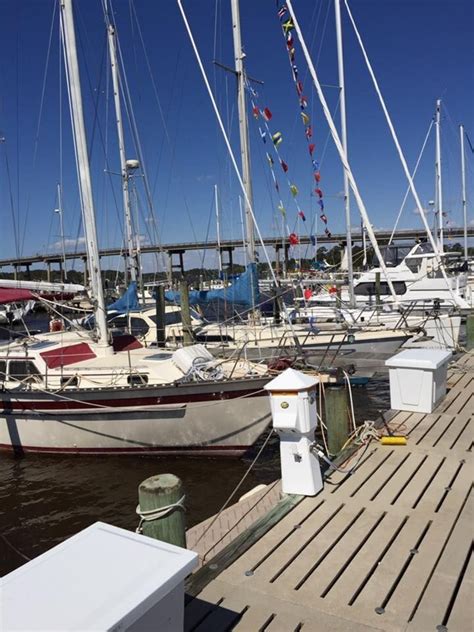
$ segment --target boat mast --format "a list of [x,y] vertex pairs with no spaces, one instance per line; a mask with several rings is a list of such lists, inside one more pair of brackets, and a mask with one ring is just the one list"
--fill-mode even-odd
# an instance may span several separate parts
[[122,115],[121,110],[120,85],[119,70],[117,52],[116,31],[115,26],[111,23],[107,7],[105,3],[105,18],[107,27],[107,31],[113,86],[114,100],[121,169],[122,186],[124,213],[127,248],[127,271],[129,272],[131,281],[136,283],[138,276],[138,268],[134,245],[131,205],[129,190],[129,173],[125,151],[125,146]]
[[217,237],[218,257],[218,263],[219,273],[222,278],[223,267],[222,264],[222,256],[220,234],[220,221],[219,212],[218,193],[218,189],[217,185],[214,185],[215,202],[216,224]]
[[436,196],[438,219],[438,247],[441,254],[444,250],[443,212],[442,187],[441,156],[441,136],[440,132],[441,110],[441,100],[438,98],[436,105],[436,186]]
[[463,224],[464,226],[464,255],[466,263],[468,260],[468,247],[467,224],[467,212],[466,189],[465,166],[464,137],[464,127],[462,124],[459,126],[460,134],[461,162],[462,193]]
[[248,127],[247,110],[245,92],[246,78],[244,62],[245,54],[242,49],[240,22],[239,0],[231,0],[235,68],[237,79],[238,109],[242,170],[242,178],[246,194],[245,207],[246,229],[246,239],[247,262],[254,263],[256,259],[255,252],[255,247],[254,224],[251,209],[253,206],[253,196],[250,169],[250,157]]
[[98,334],[98,341],[105,347],[109,348],[106,318],[106,310],[101,275],[96,224],[86,137],[82,103],[82,99],[73,14],[72,0],[60,0],[62,34],[70,101],[71,118],[76,156],[76,161],[85,235],[87,255],[92,293],[95,301],[95,317]]
[[60,233],[62,253],[62,267],[63,265],[61,282],[65,282],[67,279],[67,275],[65,246],[65,242],[64,225],[63,216],[62,193],[61,186],[58,182],[57,186],[57,190],[58,208],[54,211],[58,213],[60,222]]
[[[344,154],[347,161],[347,137],[346,114],[345,91],[345,81],[343,51],[340,0],[334,0],[337,47],[338,69],[338,76],[340,91],[340,109],[341,131],[341,141]],[[350,194],[349,181],[347,171],[343,168],[344,184],[344,194],[347,250],[347,266],[349,285],[349,302],[351,307],[355,307],[354,279],[353,272],[352,247],[351,225],[350,204]]]

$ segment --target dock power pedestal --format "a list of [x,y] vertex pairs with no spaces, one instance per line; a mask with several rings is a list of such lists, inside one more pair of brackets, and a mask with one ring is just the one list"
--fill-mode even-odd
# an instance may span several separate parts
[[313,376],[309,376],[301,372],[289,368],[263,387],[269,392],[274,429],[279,434],[282,478],[282,489],[284,493],[313,496],[323,489],[323,484],[319,460],[312,448],[314,441],[314,433],[317,426],[316,395],[316,388],[320,380]]

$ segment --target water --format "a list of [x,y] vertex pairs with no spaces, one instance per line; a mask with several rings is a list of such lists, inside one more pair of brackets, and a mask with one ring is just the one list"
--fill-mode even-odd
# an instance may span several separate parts
[[[149,476],[169,472],[181,478],[186,489],[187,527],[191,526],[217,512],[242,477],[258,451],[258,443],[244,459],[119,456],[88,456],[30,455],[18,459],[7,453],[0,453],[0,577],[26,562],[25,556],[31,559],[99,519],[127,529],[136,529],[138,518],[135,513],[139,483]],[[376,418],[379,411],[389,408],[388,380],[376,379],[367,386],[352,389],[357,421]],[[271,482],[280,476],[278,439],[272,437],[254,468],[236,495],[236,499],[258,484]]]

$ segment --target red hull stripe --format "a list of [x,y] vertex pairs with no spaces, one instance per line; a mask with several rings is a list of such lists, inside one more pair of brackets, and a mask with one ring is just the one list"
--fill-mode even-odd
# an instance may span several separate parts
[[[81,453],[85,454],[114,453],[141,453],[145,452],[150,453],[214,453],[218,452],[229,453],[240,453],[244,452],[250,448],[250,446],[230,445],[210,446],[162,446],[111,448],[103,448],[99,447],[93,448],[71,448],[49,447],[25,446],[23,445],[19,448],[24,452],[64,453]],[[13,450],[14,448],[9,444],[0,444],[0,450]]]
[[[121,398],[89,400],[74,400],[76,393],[68,391],[59,394],[56,400],[51,399],[43,401],[21,401],[21,394],[15,395],[19,398],[6,401],[0,401],[0,411],[17,411],[58,410],[79,409],[98,413],[103,406],[111,408],[118,407],[135,407],[150,406],[200,402],[214,402],[243,397],[249,397],[267,396],[266,392],[260,391],[251,392],[247,391],[230,391],[222,394],[218,392],[210,396],[206,393],[189,395],[179,394],[175,396]],[[69,399],[60,399],[66,397]]]

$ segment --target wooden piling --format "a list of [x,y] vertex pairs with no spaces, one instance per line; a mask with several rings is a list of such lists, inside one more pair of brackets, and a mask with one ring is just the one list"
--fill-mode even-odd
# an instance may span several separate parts
[[[173,474],[160,474],[147,479],[140,484],[138,489],[140,512],[148,512],[175,505],[180,502],[184,495],[184,490],[181,480]],[[142,527],[142,534],[175,545],[186,548],[185,524],[184,509],[180,505],[172,508],[157,519],[143,522]]]
[[375,289],[376,303],[377,307],[379,307],[381,302],[381,276],[380,272],[376,272],[375,275]]
[[474,347],[474,313],[472,313],[467,316],[466,321],[466,349],[471,351]]
[[165,308],[165,301],[164,286],[160,285],[156,287],[156,338],[157,346],[161,348],[165,347],[166,339],[166,331]]
[[328,438],[328,448],[331,455],[335,455],[339,453],[348,438],[349,433],[348,412],[348,395],[345,387],[331,387],[325,389],[325,413]]
[[190,310],[189,303],[189,288],[187,283],[184,279],[180,283],[180,293],[181,311],[183,334],[183,345],[188,346],[193,344],[193,335],[192,330]]

